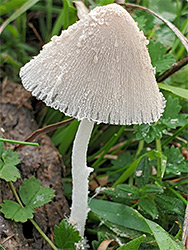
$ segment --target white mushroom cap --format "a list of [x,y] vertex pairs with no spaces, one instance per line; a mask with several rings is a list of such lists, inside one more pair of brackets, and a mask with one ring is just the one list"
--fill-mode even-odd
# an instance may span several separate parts
[[97,7],[82,19],[71,26],[59,36],[54,36],[49,43],[44,46],[39,55],[35,57],[21,69],[20,74],[24,87],[31,92],[37,98],[44,101],[48,105],[65,113],[66,115],[74,117],[80,120],[86,119],[100,123],[119,124],[134,124],[149,123],[157,121],[160,117],[164,109],[165,101],[162,95],[159,91],[155,78],[154,72],[146,45],[147,41],[143,33],[129,14],[124,8],[116,4],[112,4],[101,7]]

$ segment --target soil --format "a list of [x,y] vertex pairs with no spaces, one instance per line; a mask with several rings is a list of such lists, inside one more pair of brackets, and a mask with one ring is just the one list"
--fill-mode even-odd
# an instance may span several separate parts
[[[47,135],[41,135],[35,141],[39,143],[40,147],[26,146],[18,151],[21,162],[18,166],[22,177],[14,183],[16,190],[18,190],[24,179],[34,176],[41,181],[42,186],[47,186],[55,190],[55,196],[51,202],[41,207],[36,209],[34,219],[40,227],[53,242],[53,236],[54,226],[59,224],[60,221],[68,216],[70,211],[68,204],[64,196],[62,181],[63,169],[64,168],[62,158]],[[5,79],[2,84],[0,99],[0,118],[1,122],[0,127],[0,135],[4,138],[19,140],[24,140],[34,131],[38,128],[38,126],[34,118],[34,113],[32,105],[32,98],[29,92],[25,91],[20,84],[13,83]],[[16,223],[10,220],[5,219],[2,213],[0,213],[0,244],[7,250],[23,250],[52,249],[33,226],[31,222],[29,221],[25,223]],[[5,200],[15,200],[15,199],[8,185],[4,180],[0,180],[0,204]],[[6,147],[13,148],[16,146],[12,144],[6,144]]]

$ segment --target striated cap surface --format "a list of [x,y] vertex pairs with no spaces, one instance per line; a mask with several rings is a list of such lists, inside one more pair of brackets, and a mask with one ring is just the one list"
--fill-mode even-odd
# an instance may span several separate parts
[[79,120],[88,119],[99,123],[120,124],[134,124],[149,123],[157,121],[160,117],[164,109],[165,101],[162,95],[159,91],[155,78],[154,72],[146,45],[147,41],[144,35],[127,11],[117,4],[111,4],[101,7],[97,7],[82,19],[71,26],[59,36],[54,36],[49,43],[44,46],[39,55],[35,57],[21,69],[20,74],[24,87],[29,91],[37,98],[44,101],[47,105],[63,112],[67,115],[75,117]]

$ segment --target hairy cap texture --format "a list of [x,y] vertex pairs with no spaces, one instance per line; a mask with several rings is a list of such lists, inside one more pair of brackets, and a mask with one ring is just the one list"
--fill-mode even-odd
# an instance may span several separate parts
[[97,7],[82,19],[71,26],[59,36],[54,36],[49,43],[44,46],[39,55],[35,57],[21,69],[20,74],[24,87],[39,99],[44,101],[48,105],[80,120],[87,119],[93,121],[114,124],[134,124],[149,123],[157,121],[160,117],[164,109],[165,101],[162,95],[159,91],[155,78],[154,72],[146,45],[147,41],[144,35],[127,11],[117,4],[111,4],[101,7]]

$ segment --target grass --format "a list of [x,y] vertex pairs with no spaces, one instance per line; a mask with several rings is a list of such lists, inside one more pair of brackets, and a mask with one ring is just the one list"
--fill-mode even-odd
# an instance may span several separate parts
[[[90,246],[95,250],[106,239],[116,239],[117,243],[127,244],[132,238],[140,240],[140,249],[161,249],[162,236],[157,234],[153,224],[149,224],[153,231],[150,236],[146,231],[146,238],[140,238],[140,231],[120,225],[117,214],[113,214],[113,206],[122,207],[126,206],[139,212],[144,219],[152,221],[163,228],[175,239],[177,235],[181,242],[181,230],[183,226],[185,207],[187,203],[187,188],[188,180],[187,176],[188,158],[188,127],[187,123],[188,103],[185,94],[181,96],[181,91],[188,88],[188,84],[185,80],[188,75],[188,66],[184,67],[163,82],[167,86],[173,86],[183,89],[177,94],[160,88],[168,103],[165,113],[157,124],[136,126],[114,126],[101,124],[95,126],[89,145],[88,158],[88,164],[94,168],[94,173],[90,176],[91,190],[93,181],[98,185],[102,185],[113,188],[97,195],[97,199],[109,201],[112,212],[108,211],[108,216],[105,221],[103,210],[106,203],[97,203],[102,212],[95,209],[95,201],[91,207],[86,229],[86,233]],[[38,54],[41,48],[41,43],[47,43],[53,35],[59,35],[62,29],[66,29],[77,20],[76,10],[72,2],[68,0],[45,0],[41,1],[33,0],[2,1],[0,8],[1,38],[2,42],[1,53],[1,76],[16,82],[20,82],[18,74],[21,66],[30,60],[33,56]],[[183,59],[186,55],[186,50],[174,33],[151,15],[143,11],[131,9],[130,12],[151,41],[149,49],[153,65],[156,69],[156,76],[160,75],[170,67],[173,62]],[[155,1],[142,0],[138,1],[130,1],[152,9],[176,25],[187,38],[188,21],[186,16],[188,9],[187,1],[176,1],[168,0],[165,6],[163,0]],[[67,170],[67,177],[62,180],[65,185],[65,193],[70,203],[71,187],[71,164],[70,159],[73,140],[78,127],[78,122],[74,121],[49,135],[61,154]],[[46,107],[41,111],[36,111],[38,121],[41,127],[66,119],[64,115],[58,111]],[[105,0],[89,1],[84,2],[90,6],[103,5],[112,1]],[[137,194],[136,199],[132,199],[128,194],[133,193],[133,188]],[[145,173],[141,180],[137,174],[137,170]],[[118,249],[117,244],[107,249]],[[107,177],[103,183],[101,177]],[[183,249],[179,242],[178,249]],[[128,220],[125,213],[123,219]],[[146,190],[145,186],[151,189]],[[121,234],[117,234],[118,229]]]

